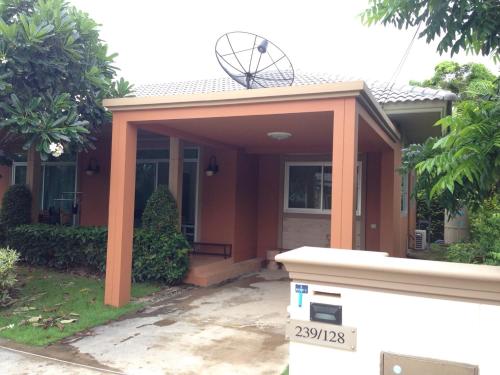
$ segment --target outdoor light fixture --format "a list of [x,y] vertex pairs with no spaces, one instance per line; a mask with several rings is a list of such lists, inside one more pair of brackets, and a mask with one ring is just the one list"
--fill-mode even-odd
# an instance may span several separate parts
[[85,173],[89,176],[91,176],[98,173],[100,169],[99,165],[96,159],[94,158],[90,158],[89,161],[88,165],[85,171]]
[[266,134],[268,135],[268,137],[272,138],[272,139],[280,141],[285,140],[291,137],[292,135],[291,133],[285,132],[270,132]]
[[218,173],[219,169],[216,158],[214,155],[212,155],[209,160],[209,164],[206,170],[205,171],[206,176],[210,177]]
[[262,54],[267,52],[268,44],[268,40],[264,39],[262,41],[257,48],[258,51]]

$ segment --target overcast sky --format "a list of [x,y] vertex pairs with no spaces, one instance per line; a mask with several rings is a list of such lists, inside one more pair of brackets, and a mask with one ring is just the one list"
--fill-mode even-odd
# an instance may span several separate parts
[[[224,76],[214,55],[214,45],[219,36],[230,31],[249,31],[265,37],[279,46],[289,57],[295,69],[302,72],[339,74],[383,81],[389,80],[396,69],[415,31],[378,26],[366,27],[362,25],[358,15],[368,5],[368,0],[300,0],[253,0],[249,1],[227,0],[143,0],[139,1],[123,0],[69,0],[72,4],[89,13],[91,17],[101,24],[101,37],[108,43],[110,51],[119,53],[116,64],[121,70],[120,75],[135,84],[209,78]],[[411,79],[421,80],[432,76],[434,65],[450,56],[440,56],[435,50],[435,44],[427,45],[424,40],[417,40],[397,80],[398,83],[406,83]],[[491,59],[462,54],[453,59],[462,63],[471,61],[482,62],[498,74],[498,68]]]

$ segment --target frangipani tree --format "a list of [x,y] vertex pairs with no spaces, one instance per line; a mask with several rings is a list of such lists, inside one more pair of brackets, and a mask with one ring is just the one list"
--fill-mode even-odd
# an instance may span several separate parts
[[87,14],[76,9],[62,0],[0,0],[0,128],[3,145],[21,141],[25,150],[33,148],[40,152],[42,160],[50,155],[59,156],[67,146],[77,150],[92,148],[95,133],[106,123],[110,123],[110,114],[102,105],[102,100],[107,97],[127,96],[132,88],[125,80],[115,81],[117,69],[113,65],[114,55],[108,54],[107,47],[99,38],[98,25]]

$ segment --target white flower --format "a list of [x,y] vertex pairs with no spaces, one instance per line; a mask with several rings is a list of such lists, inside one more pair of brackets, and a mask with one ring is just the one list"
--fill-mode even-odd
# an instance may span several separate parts
[[61,156],[63,154],[64,150],[63,145],[60,143],[52,143],[49,145],[49,149],[52,155],[52,156],[56,157],[56,158]]

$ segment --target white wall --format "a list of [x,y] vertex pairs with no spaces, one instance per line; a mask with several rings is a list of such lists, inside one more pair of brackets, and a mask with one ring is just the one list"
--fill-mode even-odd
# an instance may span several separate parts
[[[309,293],[303,295],[303,307],[298,307],[298,296],[295,292],[295,283],[291,282],[291,303],[289,309],[291,319],[296,319],[309,321],[309,305],[310,301],[343,305],[343,326],[353,327],[357,329],[357,348],[354,352],[301,343],[290,342],[290,375],[300,375],[322,373],[345,375],[380,375],[380,352],[392,352],[398,354],[452,361],[479,365],[480,375],[500,375],[500,306],[496,305],[462,301],[444,297],[436,298],[399,293],[309,284]],[[340,298],[312,295],[315,290],[341,294]]]

